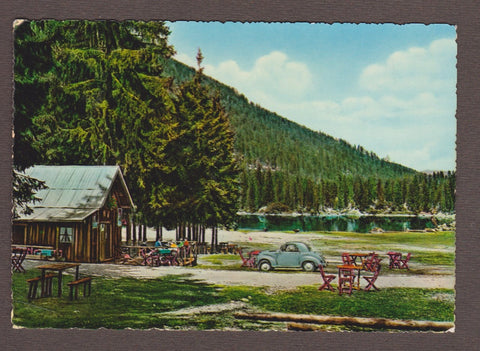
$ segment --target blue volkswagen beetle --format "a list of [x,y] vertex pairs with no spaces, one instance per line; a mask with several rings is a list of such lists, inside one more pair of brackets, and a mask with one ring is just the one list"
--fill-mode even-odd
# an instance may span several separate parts
[[257,257],[257,268],[261,271],[269,271],[275,268],[301,268],[305,271],[311,272],[317,270],[319,265],[326,266],[326,261],[322,255],[312,250],[310,246],[302,242],[296,241],[291,241],[282,245],[279,250],[273,251],[261,251]]

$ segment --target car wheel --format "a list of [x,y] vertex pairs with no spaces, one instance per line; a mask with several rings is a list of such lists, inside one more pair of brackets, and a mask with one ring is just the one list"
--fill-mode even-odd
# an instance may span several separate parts
[[303,270],[307,272],[312,272],[316,269],[316,265],[312,262],[311,261],[307,261],[302,264],[302,266]]
[[262,260],[259,264],[258,266],[260,271],[268,271],[272,270],[272,267],[269,261],[266,260]]

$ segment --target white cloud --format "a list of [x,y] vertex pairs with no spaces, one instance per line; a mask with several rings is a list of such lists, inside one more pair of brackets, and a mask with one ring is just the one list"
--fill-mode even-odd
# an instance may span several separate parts
[[313,129],[347,140],[351,144],[361,145],[368,150],[374,151],[381,157],[389,156],[392,161],[420,170],[430,169],[445,170],[455,169],[455,137],[456,121],[454,117],[456,108],[442,109],[438,99],[432,94],[425,93],[417,95],[413,100],[402,99],[389,95],[376,99],[367,96],[358,98],[350,97],[340,102],[330,101],[307,101],[296,104],[279,104],[277,112]]
[[[358,91],[337,101],[316,99],[308,99],[312,92],[325,90],[319,77],[314,78],[306,64],[292,60],[284,53],[275,51],[257,59],[249,71],[233,60],[225,61],[216,66],[205,64],[205,73],[235,88],[254,102],[264,107],[314,130],[318,130],[373,151],[381,157],[389,156],[391,160],[419,170],[430,169],[455,169],[455,164],[456,96],[455,92],[456,76],[456,42],[450,39],[435,40],[426,47],[414,47],[393,53],[383,62],[376,62],[364,68],[358,78]],[[176,58],[192,66],[197,64],[191,59],[178,54]]]
[[[231,60],[223,62],[217,66],[209,65],[205,65],[205,74],[213,77],[225,83],[234,87],[252,100],[262,105],[266,104],[275,103],[275,101],[294,101],[303,97],[312,87],[312,76],[308,68],[304,63],[292,61],[286,54],[278,51],[274,51],[257,59],[253,67],[249,70],[242,69],[237,62]],[[275,105],[264,106],[270,108]]]
[[427,91],[435,93],[444,93],[450,91],[451,87],[456,81],[455,71],[451,69],[456,61],[456,42],[452,39],[441,39],[432,42],[429,46],[425,48],[413,47],[403,51],[397,51],[390,55],[386,62],[373,64],[365,68],[360,77],[359,85],[368,91],[376,93],[385,93],[385,90],[390,92],[407,96],[414,96],[420,92]]
[[183,53],[178,53],[174,55],[174,57],[176,60],[181,62],[187,65],[192,67],[196,67],[197,65],[195,58]]

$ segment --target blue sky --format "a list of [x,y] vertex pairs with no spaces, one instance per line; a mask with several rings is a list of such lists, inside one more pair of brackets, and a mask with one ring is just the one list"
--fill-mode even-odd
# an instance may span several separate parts
[[456,32],[454,26],[438,24],[426,26],[422,24],[397,25],[389,24],[359,24],[261,23],[176,22],[168,24],[172,32],[169,39],[177,52],[175,57],[180,61],[195,67],[195,58],[198,48],[203,50],[205,73],[235,88],[250,100],[295,122],[363,147],[395,162],[420,170],[455,170],[456,108]]

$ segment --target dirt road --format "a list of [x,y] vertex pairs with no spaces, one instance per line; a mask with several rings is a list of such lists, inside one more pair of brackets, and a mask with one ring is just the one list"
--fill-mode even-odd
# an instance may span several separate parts
[[[272,290],[285,289],[293,289],[299,286],[320,284],[322,280],[319,273],[307,273],[295,271],[285,271],[261,272],[252,270],[234,271],[230,270],[204,269],[185,267],[152,267],[115,264],[91,264],[81,263],[81,273],[86,275],[110,277],[114,278],[123,277],[132,277],[150,279],[172,274],[179,275],[187,275],[191,279],[196,279],[210,284],[229,285],[264,286]],[[403,274],[389,272],[388,268],[383,271],[376,283],[379,288],[396,287],[427,288],[443,288],[454,289],[455,285],[454,271],[452,267],[430,267],[422,274],[414,274],[410,272]],[[323,238],[320,234],[305,233],[291,234],[279,232],[255,233],[248,233],[219,230],[219,241],[252,243],[253,248],[256,243],[268,243],[276,246],[288,240],[294,239],[309,242],[314,239]],[[325,257],[330,267],[340,263],[340,257]],[[164,231],[163,240],[174,240],[176,234],[172,231]],[[33,267],[45,262],[37,261],[27,261],[26,268]],[[155,237],[155,232],[149,229],[147,233],[148,240],[152,241]],[[417,269],[421,267],[416,267],[412,263],[412,268]],[[329,268],[333,274],[335,269]],[[438,251],[449,251],[450,250],[436,250]],[[362,284],[366,282],[362,279]]]
[[[234,271],[224,270],[202,269],[187,267],[157,267],[122,265],[120,264],[90,264],[82,263],[79,271],[83,274],[91,276],[99,276],[115,278],[124,277],[132,277],[146,279],[150,279],[168,275],[188,275],[188,278],[203,281],[210,284],[231,285],[263,286],[267,287],[271,290],[293,289],[299,286],[321,284],[321,278],[319,273],[288,272],[284,271],[280,272]],[[446,288],[453,289],[455,284],[455,280],[454,276],[448,275],[418,275],[388,274],[388,272],[379,277],[376,284],[378,288],[397,287],[426,288]],[[26,268],[31,268],[42,263],[41,261],[27,261]]]

